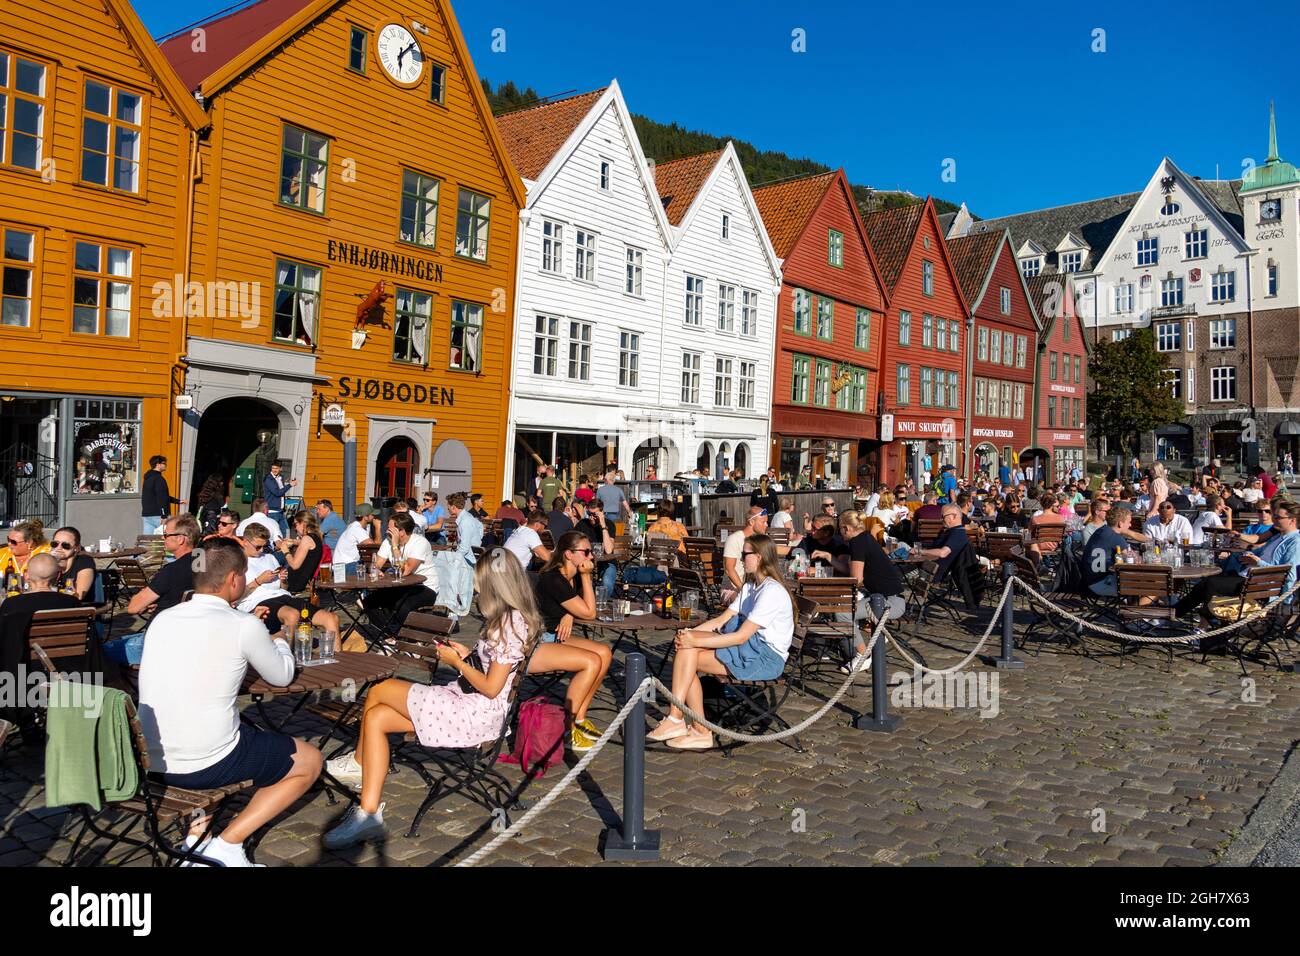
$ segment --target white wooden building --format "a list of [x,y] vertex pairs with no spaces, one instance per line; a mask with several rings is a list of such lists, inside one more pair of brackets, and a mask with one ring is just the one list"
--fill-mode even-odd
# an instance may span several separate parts
[[[527,208],[521,211],[513,363],[506,489],[528,490],[539,461],[595,475],[613,460],[630,477],[641,477],[652,463],[661,478],[695,466],[701,448],[714,457],[726,442],[731,468],[739,445],[748,475],[765,466],[777,265],[733,150],[723,150],[688,199],[681,188],[681,208],[660,196],[654,172],[644,156],[617,81],[604,89],[497,116],[498,129],[528,191]],[[692,277],[693,309],[699,310],[699,324],[686,324],[686,274]],[[720,239],[722,212],[726,212],[731,239]],[[742,406],[741,363],[750,377]],[[734,314],[732,331],[718,330]],[[686,265],[673,261],[678,246]]]

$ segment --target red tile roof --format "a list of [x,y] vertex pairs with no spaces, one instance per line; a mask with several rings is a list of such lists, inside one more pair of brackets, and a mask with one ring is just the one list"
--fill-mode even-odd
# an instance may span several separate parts
[[189,28],[162,43],[161,50],[176,71],[187,89],[194,90],[207,78],[316,0],[260,0],[235,12],[198,25],[204,31],[201,51],[195,51],[196,39]]
[[1002,242],[1004,233],[999,231],[965,236],[947,241],[950,258],[956,275],[967,301],[973,309]]
[[594,91],[539,105],[525,108],[495,117],[496,124],[502,140],[511,160],[522,178],[535,181],[608,88],[602,88]]
[[777,257],[783,259],[787,258],[793,246],[819,205],[827,190],[838,174],[833,171],[759,187],[753,190],[753,195]]
[[716,150],[709,152],[664,163],[657,163],[654,169],[656,186],[662,199],[666,215],[673,226],[679,225],[702,187],[724,154],[725,150]]
[[863,217],[863,223],[875,254],[886,289],[891,292],[897,283],[913,243],[925,209],[925,202],[907,206],[877,211]]

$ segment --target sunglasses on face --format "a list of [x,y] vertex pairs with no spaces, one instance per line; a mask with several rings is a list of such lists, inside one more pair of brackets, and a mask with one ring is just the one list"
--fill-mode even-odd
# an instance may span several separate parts
[[161,535],[165,538],[174,537],[184,537],[186,533],[180,532],[171,532]]
[[755,551],[747,550],[742,552],[743,557],[755,556],[758,553]]
[[53,549],[66,550],[72,550],[76,547],[73,543],[65,541],[56,541],[58,540],[52,542],[51,546]]
[[218,526],[233,526],[238,524],[234,521],[223,520],[218,522]]
[[22,539],[7,539],[10,547],[18,546],[25,543]]
[[587,548],[585,549],[570,549],[572,553],[576,553],[581,554],[585,556],[589,556],[593,553],[591,548]]

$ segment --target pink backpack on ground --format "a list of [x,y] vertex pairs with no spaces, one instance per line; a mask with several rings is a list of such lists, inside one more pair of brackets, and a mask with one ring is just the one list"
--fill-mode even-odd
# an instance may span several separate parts
[[540,695],[525,702],[520,706],[518,722],[510,755],[500,755],[499,762],[520,765],[527,778],[543,776],[548,768],[561,760],[564,753],[565,716],[564,709]]

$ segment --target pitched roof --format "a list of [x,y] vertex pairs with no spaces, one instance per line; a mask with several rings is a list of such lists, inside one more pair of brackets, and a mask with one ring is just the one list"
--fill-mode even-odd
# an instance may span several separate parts
[[725,148],[664,163],[657,163],[654,168],[655,183],[663,202],[664,209],[670,223],[675,226],[680,225],[696,196],[724,154]]
[[753,189],[753,195],[774,249],[779,258],[785,259],[819,205],[827,190],[838,174],[832,171],[774,183]]
[[[316,0],[259,0],[234,12],[188,28],[163,42],[161,49],[189,91],[198,89],[204,80]],[[201,26],[204,32],[202,50],[196,51],[190,30]]]
[[923,216],[926,204],[922,202],[911,205],[876,211],[863,217],[863,223],[876,256],[885,286],[891,293],[897,283]]
[[115,16],[128,41],[146,68],[155,78],[163,96],[168,100],[182,122],[197,131],[209,125],[206,114],[183,85],[174,70],[161,53],[131,5],[130,0],[105,0],[105,4],[111,14]]
[[604,88],[495,116],[496,125],[509,156],[521,176],[529,181],[537,179],[608,88]]
[[974,308],[1000,248],[1004,233],[1000,231],[966,236],[946,241],[957,278],[968,303]]
[[[1072,232],[1088,244],[1089,250],[1083,263],[1084,271],[1093,268],[1109,247],[1142,193],[1140,191],[993,219],[985,219],[972,224],[967,235],[1010,229],[1014,248],[1018,249],[1027,240],[1034,241],[1045,250],[1043,270],[1054,275],[1058,270],[1058,254],[1054,251],[1067,232]],[[1241,234],[1243,223],[1240,202],[1236,194],[1240,187],[1240,181],[1200,180],[1193,178],[1195,184],[1225,215],[1232,226]]]

